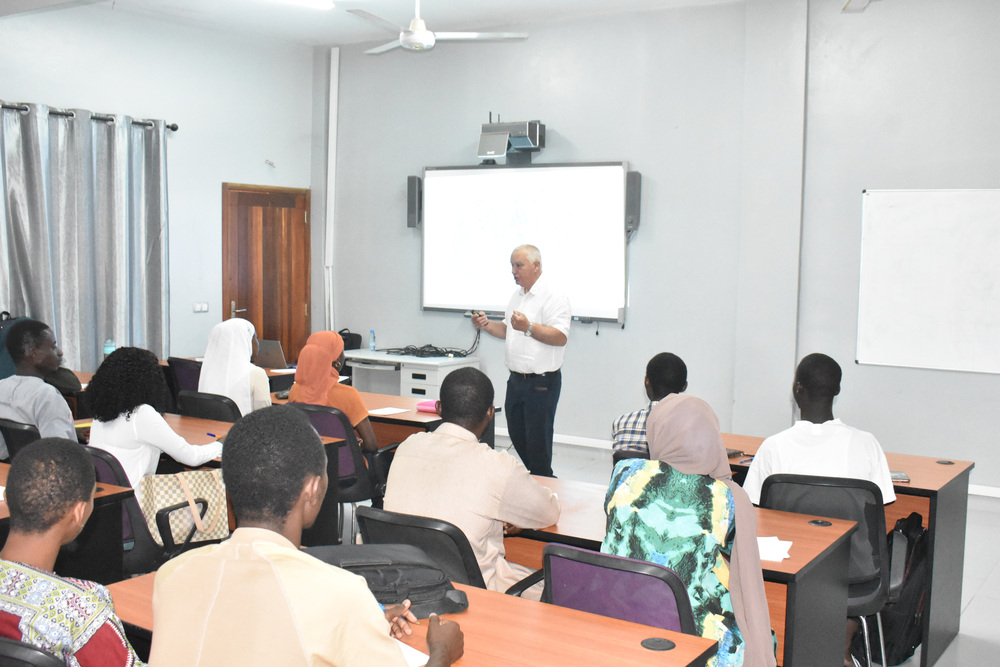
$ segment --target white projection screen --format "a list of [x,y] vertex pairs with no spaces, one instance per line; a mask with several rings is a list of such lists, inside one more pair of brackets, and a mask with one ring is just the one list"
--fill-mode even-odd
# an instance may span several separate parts
[[1000,373],[1000,190],[873,190],[864,192],[857,353],[858,363],[993,373]]
[[426,168],[423,177],[423,210],[422,308],[432,310],[466,311],[476,309],[503,313],[516,285],[510,272],[510,254],[515,247],[529,243],[540,248],[544,276],[569,295],[574,318],[613,321],[623,320],[626,301],[626,259],[625,204],[627,162],[564,165]]

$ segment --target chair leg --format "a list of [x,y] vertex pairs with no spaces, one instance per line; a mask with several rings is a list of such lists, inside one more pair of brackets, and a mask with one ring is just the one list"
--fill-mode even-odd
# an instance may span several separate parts
[[881,664],[886,667],[887,664],[886,649],[884,639],[884,633],[881,618],[881,614],[879,611],[876,615],[877,625],[880,640],[881,658]]
[[870,638],[866,619],[863,615],[859,617],[861,623],[863,632],[866,654],[866,667],[872,667],[872,662]]
[[351,503],[352,511],[352,523],[351,540],[351,544],[356,544],[357,542],[358,529],[357,514],[357,503]]
[[338,539],[342,539],[345,523],[344,512],[345,512],[343,503],[338,503],[338,512],[339,510],[337,527],[338,529]]

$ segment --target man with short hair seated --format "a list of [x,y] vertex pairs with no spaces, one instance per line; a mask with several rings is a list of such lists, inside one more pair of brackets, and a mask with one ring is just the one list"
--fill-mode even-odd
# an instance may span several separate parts
[[844,424],[833,416],[832,405],[840,390],[842,372],[838,363],[826,354],[814,353],[803,358],[797,368],[793,388],[793,396],[800,410],[801,419],[791,427],[765,440],[754,457],[743,485],[754,504],[758,504],[763,483],[769,475],[784,473],[868,479],[878,485],[886,505],[896,500],[886,458],[874,435]]
[[[444,422],[434,432],[412,434],[397,449],[389,473],[384,503],[386,510],[447,521],[461,529],[470,542],[488,589],[502,592],[531,573],[530,569],[506,561],[503,540],[505,528],[541,528],[557,523],[561,508],[555,494],[531,477],[525,465],[506,452],[494,450],[479,440],[494,414],[494,390],[489,378],[475,368],[462,368],[448,374],[442,384],[437,409]],[[524,596],[538,598],[540,591],[538,585],[528,590]]]
[[[5,345],[16,367],[16,374],[0,381],[0,418],[36,426],[41,437],[63,437],[76,441],[76,434],[71,410],[65,399],[56,388],[42,380],[46,375],[58,370],[61,364],[62,354],[51,329],[44,323],[30,319],[22,319],[11,326],[6,338]],[[0,436],[0,458],[7,458],[8,454],[6,444]]]
[[612,437],[613,465],[626,458],[636,458],[649,459],[649,451],[646,433],[646,423],[650,410],[661,400],[671,394],[681,394],[687,389],[687,371],[685,363],[677,355],[667,352],[656,354],[647,364],[644,382],[646,394],[650,401],[648,405],[640,410],[620,416],[613,422]]
[[[314,523],[327,491],[326,455],[320,438],[302,413],[288,406],[275,406],[253,411],[235,424],[227,435],[222,464],[223,475],[238,527],[227,541],[188,552],[162,565],[156,576],[153,601],[154,625],[150,664],[166,667],[227,665],[281,667],[332,665],[381,667],[407,664],[400,648],[392,638],[412,633],[406,621],[415,621],[407,602],[382,611],[363,579],[300,551],[301,531]],[[456,623],[431,616],[427,634],[430,667],[448,666],[463,654],[463,636]]]
[[10,513],[10,531],[0,555],[0,635],[32,644],[77,667],[124,667],[142,664],[126,638],[121,622],[116,615],[109,590],[94,582],[61,577],[52,572],[60,547],[76,538],[91,515],[96,485],[94,468],[90,455],[75,442],[59,438],[44,438],[29,445],[19,453],[11,465],[4,494]]

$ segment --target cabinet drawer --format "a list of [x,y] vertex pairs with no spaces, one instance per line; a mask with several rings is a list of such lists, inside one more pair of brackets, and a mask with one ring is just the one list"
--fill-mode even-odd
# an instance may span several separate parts
[[439,398],[440,386],[436,384],[431,384],[424,382],[417,382],[409,381],[404,378],[401,384],[400,391],[400,395],[403,396],[423,399],[421,400],[431,399],[435,400]]

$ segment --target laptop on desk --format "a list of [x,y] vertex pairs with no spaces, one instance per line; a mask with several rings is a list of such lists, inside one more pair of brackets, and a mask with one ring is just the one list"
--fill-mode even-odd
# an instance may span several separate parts
[[252,363],[262,368],[279,369],[284,369],[288,368],[280,341],[261,339],[259,342],[259,347],[256,356],[252,359]]

